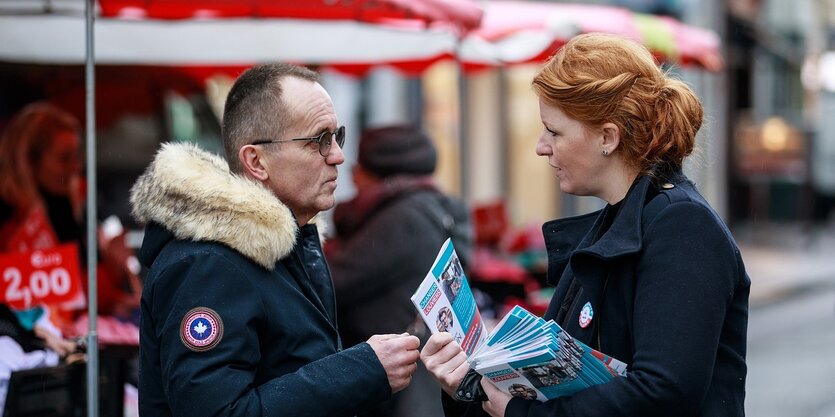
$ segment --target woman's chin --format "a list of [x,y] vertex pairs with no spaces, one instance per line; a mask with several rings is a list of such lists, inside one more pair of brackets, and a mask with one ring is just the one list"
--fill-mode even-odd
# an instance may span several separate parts
[[559,188],[562,193],[570,194],[572,195],[576,195],[574,189],[568,181],[562,180],[558,180],[559,182]]

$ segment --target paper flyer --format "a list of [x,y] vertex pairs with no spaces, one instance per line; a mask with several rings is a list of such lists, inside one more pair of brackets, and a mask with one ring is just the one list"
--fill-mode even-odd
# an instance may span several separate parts
[[468,355],[484,342],[487,334],[470,287],[451,240],[447,238],[429,272],[411,299],[433,334],[446,331],[452,334],[454,338],[462,347]]

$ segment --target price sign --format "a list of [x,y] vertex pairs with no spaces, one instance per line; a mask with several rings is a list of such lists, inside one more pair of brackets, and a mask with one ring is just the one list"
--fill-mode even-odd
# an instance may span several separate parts
[[51,304],[72,301],[83,296],[83,290],[81,284],[81,275],[76,244],[66,244],[47,249],[15,253],[8,253],[0,255],[0,301],[15,309],[26,309],[42,304]]

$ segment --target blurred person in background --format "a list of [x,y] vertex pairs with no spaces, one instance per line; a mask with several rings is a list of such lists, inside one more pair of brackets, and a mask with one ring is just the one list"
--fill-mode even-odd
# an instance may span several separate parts
[[35,308],[20,312],[14,311],[4,305],[0,304],[0,417],[4,416],[4,405],[12,372],[29,369],[55,366],[62,362],[68,363],[83,359],[83,353],[78,351],[78,345],[76,341],[63,338],[61,331],[54,326],[42,308]]
[[682,172],[683,159],[691,154],[703,117],[702,105],[690,87],[663,74],[646,48],[632,41],[600,33],[577,36],[556,52],[531,82],[539,100],[543,131],[535,149],[555,170],[562,193],[599,197],[608,203],[601,212],[546,223],[543,227],[549,259],[548,279],[557,286],[544,318],[553,320],[579,341],[628,364],[628,374],[572,395],[541,402],[510,396],[483,379],[480,384],[489,399],[480,404],[459,403],[450,397],[469,369],[460,347],[446,333],[432,336],[420,356],[442,387],[446,415],[536,416],[743,416],[747,367],[745,357],[750,282],[735,241],[721,219]]
[[[422,129],[409,125],[392,125],[368,130],[362,134],[358,147],[358,160],[351,171],[357,194],[352,200],[337,205],[334,211],[335,237],[327,241],[326,254],[332,271],[340,320],[340,332],[346,345],[351,346],[379,333],[399,333],[416,326],[428,334],[409,299],[427,273],[445,240],[451,238],[458,254],[464,262],[468,261],[472,243],[472,234],[467,208],[462,201],[440,192],[432,177],[437,161],[437,153],[432,141]],[[363,416],[423,417],[442,414],[436,389],[425,369],[421,366],[413,377],[413,383],[390,401]]]
[[[81,162],[79,156],[80,141],[78,123],[70,114],[50,104],[34,103],[21,110],[5,129],[0,139],[0,254],[50,248],[62,243],[82,241],[82,229],[79,222],[82,199],[78,191]],[[0,414],[11,372],[40,367],[55,366],[61,360],[76,352],[76,343],[63,337],[70,328],[74,312],[55,305],[39,305],[23,310],[12,309],[9,305],[0,303]],[[36,226],[28,232],[21,230],[32,225]]]
[[[46,102],[37,102],[25,106],[6,127],[0,140],[0,254],[49,248],[66,243],[77,243],[82,265],[86,262],[86,240],[83,217],[84,185],[81,176],[81,152],[80,127],[76,119],[66,111]],[[135,320],[139,304],[141,285],[135,269],[131,267],[132,250],[125,246],[124,235],[112,236],[104,240],[100,232],[99,247],[101,263],[98,268],[99,310],[102,315],[113,316],[128,320]],[[49,316],[58,328],[65,331],[71,328],[75,313],[53,308],[49,312]],[[22,230],[35,224],[34,232]]]
[[131,190],[132,213],[147,227],[139,257],[149,268],[142,299],[139,402],[142,416],[351,416],[377,405],[409,385],[417,363],[419,340],[398,329],[395,334],[377,335],[344,350],[338,332],[333,284],[321,247],[317,214],[332,207],[346,129],[339,126],[331,98],[319,82],[317,72],[287,64],[265,64],[248,69],[233,84],[224,107],[222,135],[227,161],[189,144],[165,144]]
[[[27,106],[18,113],[6,128],[0,142],[0,230],[0,249],[5,252],[51,245],[59,243],[81,241],[83,233],[81,223],[83,196],[81,192],[80,176],[81,170],[79,124],[70,114],[55,106],[47,103],[35,103]],[[35,240],[39,242],[23,248],[12,247],[11,237],[25,222],[26,218],[40,210],[47,216],[48,223]]]

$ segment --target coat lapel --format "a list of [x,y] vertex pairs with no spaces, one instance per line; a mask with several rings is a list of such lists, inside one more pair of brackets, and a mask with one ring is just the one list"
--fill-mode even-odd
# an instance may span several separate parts
[[[552,221],[545,224],[543,228],[549,259],[548,281],[557,284],[554,297],[548,311],[549,317],[555,317],[560,308],[569,308],[562,324],[569,333],[587,343],[592,343],[592,331],[594,327],[581,328],[578,323],[578,314],[587,301],[595,310],[600,308],[608,278],[610,274],[611,262],[618,258],[639,252],[642,247],[642,227],[641,222],[645,198],[652,182],[649,178],[643,176],[627,195],[619,212],[608,230],[594,243],[595,232],[600,226],[609,208],[586,215]],[[575,298],[567,298],[571,284],[575,279],[580,286]]]
[[571,256],[580,245],[602,211],[600,210],[589,214],[551,221],[544,224],[542,228],[548,259],[548,270],[547,280],[549,284],[556,285],[560,279],[568,263]]
[[590,242],[593,235],[592,231],[597,229],[604,216],[599,216],[591,230],[584,238],[576,255],[589,255],[606,261],[614,258],[639,252],[642,247],[642,217],[645,199],[651,183],[650,177],[642,177],[632,190],[627,195],[620,210],[610,228],[595,242]]

